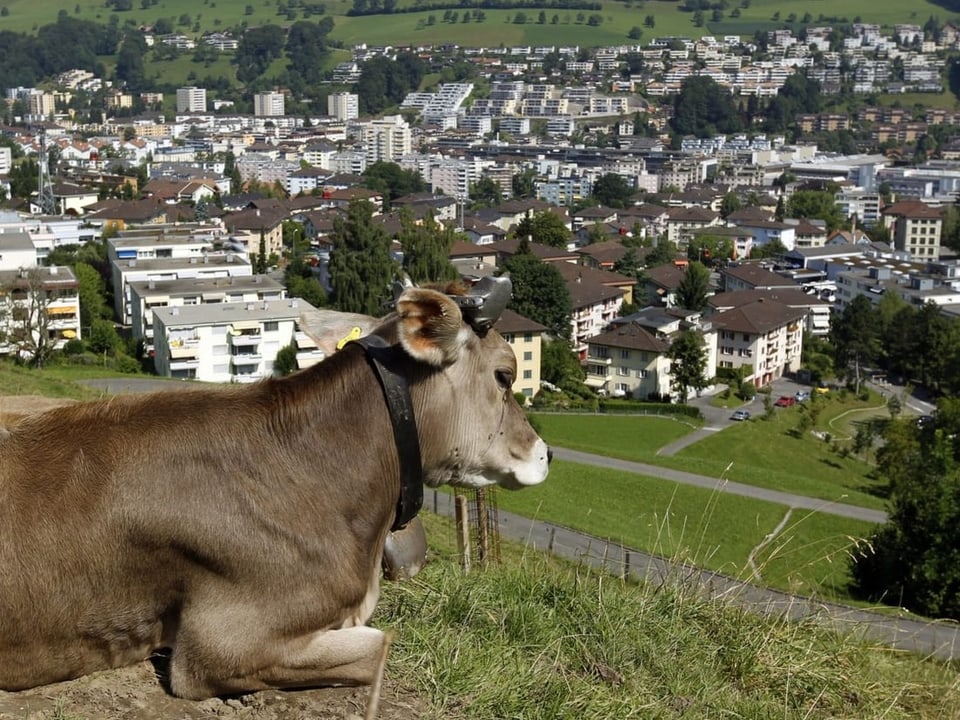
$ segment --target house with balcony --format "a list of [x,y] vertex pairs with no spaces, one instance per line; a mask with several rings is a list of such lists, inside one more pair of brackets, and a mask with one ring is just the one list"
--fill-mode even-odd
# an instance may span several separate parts
[[25,268],[14,270],[0,270],[0,356],[19,352],[19,346],[26,348],[36,347],[45,341],[54,349],[61,350],[70,339],[81,339],[79,283],[70,267],[63,266]]
[[304,313],[313,312],[314,308],[304,301],[295,298],[257,302],[163,307],[153,309],[154,320],[155,370],[160,376],[224,383],[249,383],[271,376],[277,353],[292,343],[296,343],[298,367],[305,367],[321,360],[325,354],[300,328]]
[[131,337],[143,339],[148,352],[153,350],[153,310],[158,308],[223,303],[245,303],[285,299],[287,290],[281,283],[266,275],[225,277],[160,280],[153,279],[129,282],[129,289],[131,300]]
[[752,382],[757,387],[764,387],[785,374],[796,372],[800,366],[806,309],[791,307],[781,302],[761,298],[753,302],[712,315],[710,319],[717,330],[717,368],[742,369],[744,379]]
[[517,361],[517,371],[512,388],[513,392],[522,394],[525,398],[532,399],[540,389],[542,348],[543,334],[547,331],[546,327],[506,308],[501,315],[494,327],[512,348]]
[[937,260],[939,256],[943,217],[941,209],[933,207],[919,200],[906,200],[896,202],[881,211],[883,225],[890,231],[894,248],[909,253],[911,257],[919,261]]
[[701,332],[705,342],[704,350],[707,374],[712,377],[716,359],[717,336],[710,321],[703,318],[700,313],[677,308],[648,307],[629,316],[615,319],[606,330],[588,340],[585,383],[603,394],[645,400],[658,400],[672,396],[671,364],[668,354],[673,341],[685,331],[694,330]]
[[[605,284],[598,276],[610,275],[620,277],[615,274],[579,266],[562,267],[572,306],[571,331],[572,347],[582,361],[586,358],[588,338],[601,333],[611,321],[618,316],[626,292],[624,288],[615,284]],[[566,278],[569,272],[574,273],[570,279]]]
[[789,307],[807,311],[803,321],[805,332],[811,335],[826,336],[829,331],[832,303],[815,293],[809,294],[798,287],[785,289],[748,289],[712,294],[707,300],[709,315],[717,314],[762,300],[780,302]]
[[140,259],[136,258],[111,262],[112,285],[114,289],[114,307],[118,320],[124,325],[131,325],[133,313],[130,283],[138,281],[162,281],[179,279],[248,277],[253,275],[252,266],[243,255],[228,253],[221,255],[205,255],[201,257]]

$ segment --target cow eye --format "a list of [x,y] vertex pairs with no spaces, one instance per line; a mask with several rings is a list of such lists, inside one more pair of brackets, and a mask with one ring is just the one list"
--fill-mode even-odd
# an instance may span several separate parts
[[511,388],[513,383],[513,374],[511,370],[507,369],[499,369],[495,371],[495,377],[499,385],[506,390]]

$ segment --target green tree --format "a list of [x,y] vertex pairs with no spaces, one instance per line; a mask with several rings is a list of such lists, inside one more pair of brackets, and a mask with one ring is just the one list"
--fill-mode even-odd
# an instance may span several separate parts
[[613,173],[606,173],[598,178],[592,188],[592,197],[602,205],[613,208],[623,208],[629,206],[631,197],[635,194],[636,190],[623,176]]
[[536,194],[536,171],[532,169],[526,169],[524,171],[514,174],[512,178],[512,191],[515,198],[533,198]]
[[582,382],[585,375],[584,370],[568,340],[553,339],[543,341],[541,353],[541,379],[558,386]]
[[266,248],[265,231],[261,228],[259,239],[258,251],[253,258],[253,271],[257,274],[264,274],[268,271],[268,266]]
[[93,321],[87,339],[87,344],[91,351],[112,356],[122,347],[122,341],[113,323],[109,320],[100,318]]
[[825,221],[829,232],[840,227],[845,221],[842,212],[836,203],[834,193],[830,191],[806,190],[798,190],[792,194],[787,205],[788,217],[797,218],[820,219]]
[[864,295],[857,295],[850,303],[845,306],[842,312],[831,317],[829,336],[834,348],[834,366],[837,371],[849,369],[855,382],[855,391],[859,394],[861,379],[861,369],[872,364],[879,351],[879,326],[875,312],[869,300]]
[[346,219],[335,219],[333,235],[333,244],[329,264],[330,281],[333,288],[333,302],[336,309],[347,312],[353,312],[376,316],[382,314],[383,303],[389,299],[391,283],[398,277],[398,267],[390,252],[391,241],[382,227],[373,223],[373,205],[367,200],[354,200],[349,203]]
[[37,192],[38,186],[39,167],[36,158],[30,157],[16,162],[9,171],[8,178],[12,197],[27,199]]
[[689,310],[700,311],[706,307],[709,290],[710,272],[702,263],[694,261],[689,263],[677,289],[676,300],[678,305]]
[[533,242],[560,248],[566,248],[572,238],[572,233],[560,216],[549,210],[543,210],[524,217],[518,224],[515,231],[516,238],[528,238]]
[[674,98],[674,115],[670,122],[673,130],[677,135],[695,135],[699,137],[709,137],[717,134],[739,132],[742,128],[742,123],[730,93],[720,86],[711,77],[698,75],[686,78],[682,83],[681,90]]
[[565,340],[571,337],[572,301],[562,276],[554,265],[542,261],[530,252],[528,245],[525,240],[520,243],[518,251],[504,262],[503,269],[510,274],[513,284],[513,293],[508,307],[523,316],[540,323],[547,327],[552,336]]
[[898,419],[889,421],[876,456],[878,473],[888,482],[890,497],[888,522],[876,531],[853,557],[851,569],[856,593],[869,601],[890,603],[930,617],[960,620],[960,471],[957,465],[955,439],[960,428],[954,407],[958,401],[952,398],[938,406],[937,426],[929,432],[918,430],[913,422]]
[[690,390],[694,390],[699,394],[709,383],[706,373],[706,362],[705,341],[703,335],[699,331],[691,329],[683,332],[673,341],[667,354],[671,362],[671,389],[678,402],[686,404]]
[[495,207],[499,205],[502,199],[502,192],[498,183],[488,176],[484,175],[475,183],[471,184],[469,194],[473,207],[477,208],[490,207]]
[[403,253],[403,269],[415,284],[437,283],[459,279],[459,273],[449,260],[450,251],[457,237],[454,229],[444,227],[435,220],[432,213],[428,214],[421,225],[417,226],[410,211],[405,208],[400,214],[402,228],[399,239]]
[[298,369],[297,360],[297,354],[298,348],[296,342],[292,342],[282,348],[277,352],[273,367],[274,374],[280,377],[288,375],[294,372]]
[[237,67],[237,80],[245,84],[257,80],[266,72],[272,62],[280,58],[284,49],[286,35],[284,30],[279,26],[272,24],[266,24],[261,26],[249,29],[242,34],[234,57],[234,62]]
[[384,198],[384,210],[390,210],[394,200],[405,195],[427,191],[428,187],[421,174],[415,170],[405,170],[396,163],[387,161],[378,161],[369,166],[363,173],[364,186],[381,194]]
[[91,265],[85,262],[77,262],[71,267],[78,282],[78,293],[80,304],[79,312],[81,328],[91,328],[95,320],[109,319],[113,314],[106,300],[105,283],[99,271]]

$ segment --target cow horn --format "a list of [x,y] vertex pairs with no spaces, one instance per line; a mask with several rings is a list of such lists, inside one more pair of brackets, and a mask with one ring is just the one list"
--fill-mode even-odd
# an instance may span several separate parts
[[484,277],[471,288],[466,296],[462,296],[460,304],[464,318],[478,334],[485,334],[497,321],[509,302],[512,292],[512,280],[507,276],[496,277],[488,275]]

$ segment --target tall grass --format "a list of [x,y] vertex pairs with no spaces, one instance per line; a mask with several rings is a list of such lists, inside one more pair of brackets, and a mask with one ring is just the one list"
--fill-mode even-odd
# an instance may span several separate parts
[[658,585],[622,581],[584,567],[560,563],[512,546],[503,565],[465,576],[447,551],[434,549],[434,560],[415,581],[386,587],[374,623],[397,630],[389,668],[396,682],[413,684],[431,703],[436,717],[556,719],[663,718],[953,718],[960,701],[958,668],[906,656],[829,631],[809,621],[793,622],[756,616],[726,601],[706,599],[695,584],[677,577]]

